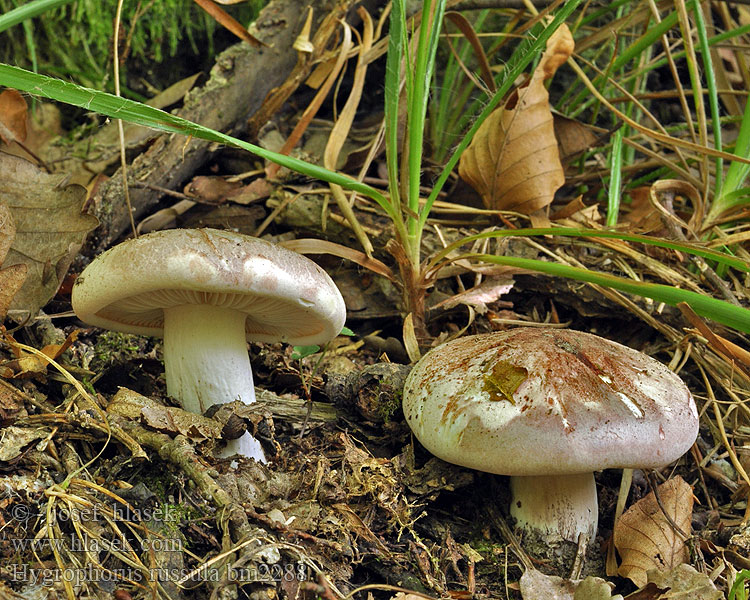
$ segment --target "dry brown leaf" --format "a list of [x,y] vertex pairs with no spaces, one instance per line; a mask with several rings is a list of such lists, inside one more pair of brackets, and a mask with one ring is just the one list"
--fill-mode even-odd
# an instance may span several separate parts
[[26,447],[32,443],[45,438],[49,435],[49,431],[43,428],[26,428],[12,426],[4,428],[0,434],[0,462],[7,462],[17,458]]
[[690,533],[693,504],[692,489],[681,477],[677,476],[660,485],[657,489],[661,503],[669,518],[664,513],[659,505],[653,492],[640,500],[626,511],[618,521],[614,530],[614,544],[622,559],[618,574],[631,580],[640,587],[647,583],[647,572],[653,569],[666,572],[687,560],[687,552],[683,537],[675,531],[669,519],[686,534]]
[[560,157],[562,161],[572,158],[585,151],[590,149],[600,142],[600,137],[592,127],[584,123],[557,113],[553,113],[553,123],[555,135],[558,143]]
[[540,76],[545,80],[552,78],[556,72],[568,59],[573,53],[575,49],[575,43],[571,33],[567,25],[563,24],[552,34],[547,43],[545,51],[542,56],[534,75],[535,77]]
[[230,195],[236,192],[242,187],[242,182],[233,182],[227,181],[223,176],[208,176],[200,175],[195,177],[184,187],[183,192],[186,196],[199,203],[213,205],[217,205],[225,202]]
[[[6,267],[0,271],[0,320],[4,319],[8,309],[14,297],[21,288],[26,278],[27,272],[27,267],[23,263]],[[15,235],[16,230],[10,210],[5,204],[0,204],[0,264],[2,264],[12,245]]]
[[259,178],[246,185],[238,181],[231,181],[221,176],[196,176],[184,187],[183,192],[197,203],[213,205],[219,205],[228,201],[246,205],[268,197],[273,189],[270,183],[264,178]]
[[26,123],[28,110],[26,102],[21,93],[14,89],[7,88],[0,95],[0,138],[7,144],[17,141],[22,142],[26,139],[27,133]]
[[572,35],[564,24],[550,39],[541,61],[527,85],[516,91],[505,104],[494,111],[481,125],[470,145],[462,155],[459,165],[459,173],[482,197],[485,205],[490,209],[519,211],[528,214],[544,207],[551,203],[557,190],[565,181],[548,96],[544,83],[572,52]]
[[120,388],[107,407],[107,413],[117,415],[124,418],[140,422],[154,430],[174,435],[181,434],[193,440],[198,441],[221,438],[222,432],[222,425],[213,419],[185,411],[179,408],[165,406],[147,397],[126,388]]
[[[7,378],[21,378],[45,374],[49,365],[48,361],[41,356],[27,352],[21,349],[11,334],[3,332],[5,340],[11,348],[16,358],[5,362],[0,367],[0,373]],[[46,345],[41,349],[41,353],[54,361],[67,350],[77,339],[80,330],[74,330],[67,337],[62,344],[56,344]]]
[[415,594],[409,593],[399,592],[394,596],[392,596],[391,600],[425,600],[426,596]]
[[459,304],[462,304],[473,307],[479,315],[484,315],[488,310],[487,305],[495,302],[512,290],[514,285],[514,281],[511,277],[505,276],[496,277],[490,276],[483,281],[479,285],[457,294],[456,294],[432,307],[435,308],[441,306],[447,309],[453,308]]
[[682,564],[668,572],[649,571],[648,576],[649,583],[635,592],[627,596],[627,600],[719,600],[724,597],[706,574],[696,571],[693,567],[687,564]]
[[18,312],[13,316],[22,320],[29,314],[34,315],[54,296],[73,258],[80,248],[88,232],[97,226],[98,222],[94,216],[80,213],[86,193],[83,187],[75,185],[65,185],[65,176],[46,174],[30,162],[14,156],[0,154],[0,172],[4,173],[0,181],[0,203],[8,204],[15,223],[16,236],[2,266],[25,265],[29,271],[26,281],[11,302],[10,309]]
[[519,582],[520,590],[523,600],[623,600],[621,595],[612,596],[612,586],[603,579],[590,576],[583,580],[572,580],[550,575],[546,575],[535,569],[526,569]]
[[20,417],[27,416],[24,399],[20,392],[8,383],[0,380],[0,428],[5,427],[11,424]]
[[523,600],[573,600],[573,595],[575,591],[575,584],[573,581],[556,576],[552,576],[546,575],[535,569],[527,569],[523,574],[519,582],[520,590]]
[[659,212],[652,204],[650,200],[650,186],[641,186],[628,191],[631,198],[630,210],[622,216],[622,220],[630,224],[629,231],[640,233],[654,233],[663,230],[664,226]]

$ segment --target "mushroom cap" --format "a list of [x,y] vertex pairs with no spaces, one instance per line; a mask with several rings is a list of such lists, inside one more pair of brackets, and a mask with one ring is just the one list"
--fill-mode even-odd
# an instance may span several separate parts
[[698,435],[698,415],[694,400],[682,380],[660,362],[630,348],[587,333],[547,328],[521,328],[508,331],[460,338],[431,350],[417,363],[407,379],[403,395],[403,409],[407,422],[418,439],[431,453],[449,462],[483,471],[514,476],[583,473],[608,468],[656,468],[672,463],[689,449]]
[[346,308],[339,290],[325,271],[306,257],[263,240],[231,232],[211,229],[181,229],[155,232],[123,242],[98,256],[78,277],[72,293],[72,307],[81,320],[93,325],[123,332],[163,337],[164,308],[189,304],[211,304],[247,313],[245,329],[247,341],[275,342],[284,341],[297,345],[322,344],[339,334],[346,319]]

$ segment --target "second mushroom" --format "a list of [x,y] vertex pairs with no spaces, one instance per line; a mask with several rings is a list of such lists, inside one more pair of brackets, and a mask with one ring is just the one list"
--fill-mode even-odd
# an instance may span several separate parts
[[547,328],[522,328],[509,331],[460,338],[433,349],[418,362],[407,379],[403,396],[404,415],[415,436],[430,452],[448,462],[491,473],[509,475],[512,498],[510,511],[518,526],[541,535],[547,542],[576,541],[581,534],[593,539],[597,529],[598,513],[594,471],[609,468],[655,468],[667,465],[685,453],[697,438],[698,414],[692,396],[681,379],[658,361],[623,345],[585,333]]

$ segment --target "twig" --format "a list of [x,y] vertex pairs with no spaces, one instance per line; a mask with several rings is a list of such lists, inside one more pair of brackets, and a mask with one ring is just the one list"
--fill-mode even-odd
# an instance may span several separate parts
[[530,558],[523,549],[515,535],[502,517],[498,513],[494,505],[490,503],[486,503],[486,509],[492,523],[501,534],[523,565],[526,570],[536,570]]

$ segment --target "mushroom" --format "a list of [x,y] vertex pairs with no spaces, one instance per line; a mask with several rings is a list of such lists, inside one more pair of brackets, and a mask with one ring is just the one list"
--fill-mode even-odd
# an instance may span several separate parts
[[[346,316],[345,305],[340,292],[325,271],[308,259],[292,251],[265,241],[236,233],[211,229],[160,231],[127,241],[110,249],[95,259],[78,277],[72,293],[72,306],[79,318],[92,325],[128,333],[163,337],[167,390],[188,411],[201,414],[213,405],[239,400],[248,405],[256,400],[246,341],[286,342],[298,345],[324,344],[341,332]],[[261,461],[265,460],[260,443],[246,432],[240,439],[229,441],[224,456],[236,453]]]
[[443,460],[482,471],[511,476],[511,514],[523,530],[536,533],[547,542],[576,541],[581,533],[592,539],[597,530],[598,514],[594,471],[609,468],[658,468],[673,462],[689,449],[697,437],[698,415],[693,397],[681,379],[661,363],[626,346],[586,333],[548,328],[526,328],[460,338],[431,350],[415,365],[405,384],[402,408],[411,430],[426,449]]

